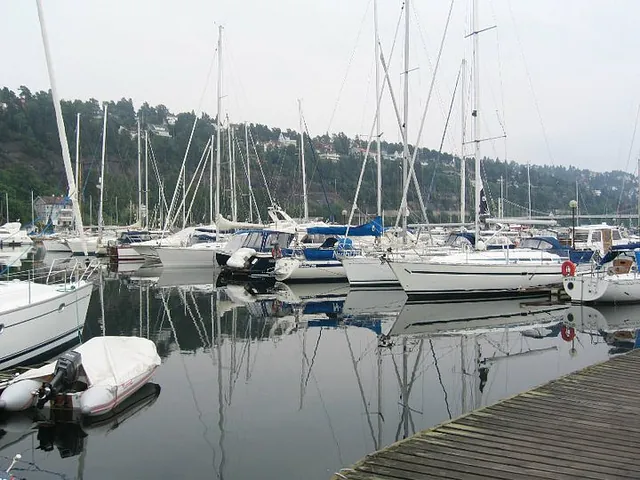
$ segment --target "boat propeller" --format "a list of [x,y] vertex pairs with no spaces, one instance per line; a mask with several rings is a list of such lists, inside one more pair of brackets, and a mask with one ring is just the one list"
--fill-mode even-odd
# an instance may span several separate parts
[[54,371],[54,376],[51,382],[44,382],[38,392],[38,397],[37,408],[41,409],[49,400],[58,394],[71,388],[78,378],[80,367],[82,364],[81,354],[76,351],[70,351],[65,353],[57,360]]

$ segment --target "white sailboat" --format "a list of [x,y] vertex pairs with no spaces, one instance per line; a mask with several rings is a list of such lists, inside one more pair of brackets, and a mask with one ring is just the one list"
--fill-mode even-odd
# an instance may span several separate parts
[[[494,296],[509,297],[536,294],[562,282],[561,269],[562,257],[542,251],[509,249],[500,250],[465,252],[418,261],[402,262],[389,262],[390,266],[405,291],[409,297],[438,298],[450,298]],[[480,168],[480,145],[481,141],[479,115],[479,91],[478,36],[483,30],[477,28],[478,10],[477,2],[474,1],[472,30],[474,67],[473,72],[474,93],[473,97],[472,120],[475,149],[475,248],[483,247],[480,241],[480,221],[486,207],[486,200],[483,192]]]
[[[84,324],[93,285],[86,280],[91,271],[86,269],[83,274],[77,271],[71,273],[73,279],[60,284],[48,283],[49,275],[43,284],[28,280],[0,281],[0,369],[19,364],[63,345],[78,335]],[[44,18],[40,1],[37,4],[55,111],[66,174],[77,222],[81,229],[82,224],[77,203],[77,194],[58,94],[52,68]]]

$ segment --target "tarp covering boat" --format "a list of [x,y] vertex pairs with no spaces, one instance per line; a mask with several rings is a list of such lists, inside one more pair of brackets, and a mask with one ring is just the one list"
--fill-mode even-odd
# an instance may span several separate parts
[[382,219],[379,215],[371,221],[361,225],[352,227],[340,225],[320,226],[307,228],[307,234],[339,235],[344,236],[346,235],[351,236],[381,236],[383,232]]
[[[136,377],[160,365],[161,361],[153,342],[143,338],[135,337],[95,337],[74,349],[82,355],[82,367],[91,386],[98,385],[116,387],[124,383],[129,379]],[[15,381],[26,379],[37,379],[53,375],[55,367],[55,361],[36,369],[30,370],[17,377]]]

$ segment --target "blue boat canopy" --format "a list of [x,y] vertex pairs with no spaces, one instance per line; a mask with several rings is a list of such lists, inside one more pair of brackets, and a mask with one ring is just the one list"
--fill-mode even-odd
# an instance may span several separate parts
[[307,233],[312,234],[317,234],[332,235],[345,236],[345,235],[357,237],[358,236],[381,236],[383,232],[382,221],[381,217],[379,215],[369,222],[358,226],[349,227],[341,225],[311,227],[307,229]]

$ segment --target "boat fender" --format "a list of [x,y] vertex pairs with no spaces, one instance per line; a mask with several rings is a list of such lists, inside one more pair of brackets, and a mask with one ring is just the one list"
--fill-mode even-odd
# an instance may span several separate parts
[[572,261],[568,260],[562,263],[561,267],[562,275],[566,277],[567,276],[575,276],[576,270],[576,266]]
[[563,325],[561,328],[561,335],[563,340],[568,342],[573,340],[575,337],[575,329],[572,327],[568,327]]
[[37,398],[37,392],[42,385],[42,381],[28,379],[24,379],[16,382],[8,386],[0,396],[0,410],[13,411],[22,411],[34,406]]

